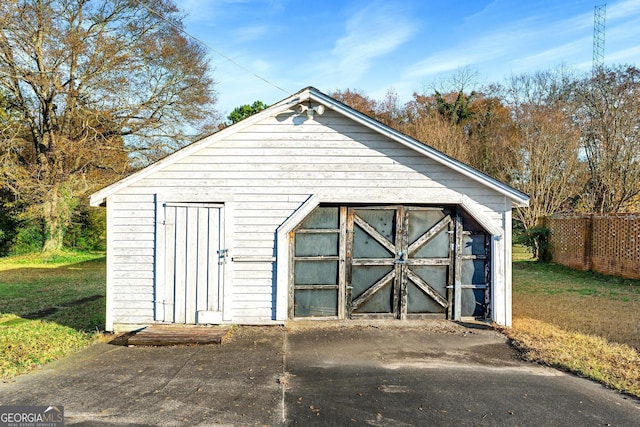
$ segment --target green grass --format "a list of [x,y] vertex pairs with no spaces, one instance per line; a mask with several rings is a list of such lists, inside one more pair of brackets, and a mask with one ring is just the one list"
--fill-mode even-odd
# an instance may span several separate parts
[[519,261],[532,261],[532,254],[528,248],[526,246],[522,245],[514,245],[512,248],[512,259],[514,262]]
[[39,366],[57,359],[87,346],[94,340],[93,334],[83,332],[49,321],[24,319],[12,314],[2,314],[0,318],[0,350],[3,355],[0,359],[0,376],[6,378],[27,372]]
[[47,266],[56,267],[104,258],[105,254],[101,252],[84,252],[62,251],[47,253],[37,253],[10,257],[0,258],[0,271],[16,268],[23,266]]
[[537,263],[524,255],[522,248],[514,247],[513,282],[513,328],[505,331],[523,351],[527,358],[574,372],[640,398],[640,280],[633,280],[569,269],[562,266],[548,263]]
[[513,263],[513,310],[514,316],[526,317],[540,320],[570,331],[598,336],[613,342],[625,344],[640,350],[640,280],[626,279],[589,272],[572,270],[562,266],[553,264],[521,261]]
[[0,259],[0,355],[0,376],[5,378],[20,374],[82,348],[99,338],[104,327],[105,309],[105,254],[64,252],[52,254],[39,254]]
[[640,280],[625,279],[617,277],[604,275],[592,272],[572,270],[556,264],[519,261],[513,263],[514,291],[520,294],[542,295],[572,294],[582,296],[616,300],[640,300]]

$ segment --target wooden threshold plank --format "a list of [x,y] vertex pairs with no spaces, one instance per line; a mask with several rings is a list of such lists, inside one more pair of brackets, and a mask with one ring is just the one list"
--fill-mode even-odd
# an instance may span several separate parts
[[132,345],[162,346],[167,345],[194,344],[220,344],[229,331],[229,328],[220,328],[192,325],[150,325],[150,326],[136,333],[128,339],[127,344]]

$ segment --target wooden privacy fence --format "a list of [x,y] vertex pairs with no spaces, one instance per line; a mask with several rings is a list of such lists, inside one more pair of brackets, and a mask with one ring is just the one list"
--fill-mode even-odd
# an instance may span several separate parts
[[605,274],[614,275],[629,278],[640,278],[640,213],[630,213],[626,214],[585,214],[581,215],[571,214],[554,215],[545,219],[545,226],[550,230],[549,245],[553,261],[571,268],[582,270],[590,270]]

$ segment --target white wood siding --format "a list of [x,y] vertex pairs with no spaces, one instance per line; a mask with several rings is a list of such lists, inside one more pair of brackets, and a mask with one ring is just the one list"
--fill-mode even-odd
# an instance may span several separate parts
[[[493,190],[332,111],[328,109],[324,115],[302,122],[285,115],[266,119],[242,131],[238,132],[123,188],[109,200],[112,265],[113,319],[115,323],[141,323],[153,321],[153,285],[156,194],[160,202],[190,201],[228,204],[233,217],[225,217],[230,231],[226,238],[231,257],[238,260],[229,263],[233,305],[230,321],[240,323],[268,322],[275,314],[275,263],[267,258],[276,256],[276,229],[312,195],[316,195],[321,203],[459,204],[463,194],[474,200],[487,218],[495,220],[496,226],[502,229],[505,197]],[[252,257],[252,262],[241,262],[243,257]]]
[[138,195],[134,197],[123,195],[113,195],[108,202],[108,232],[109,236],[108,279],[108,298],[111,306],[108,310],[112,318],[107,320],[107,329],[113,329],[113,323],[140,324],[147,324],[153,320],[154,278],[154,246],[155,208],[153,203],[154,197],[150,195]]

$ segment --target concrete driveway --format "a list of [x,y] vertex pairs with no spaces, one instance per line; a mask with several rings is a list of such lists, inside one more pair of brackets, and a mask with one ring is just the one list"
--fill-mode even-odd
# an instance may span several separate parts
[[0,405],[64,405],[66,425],[105,426],[129,425],[148,426],[272,425],[362,425],[385,426],[434,425],[554,425],[640,425],[640,402],[585,380],[548,368],[520,361],[501,333],[473,325],[459,325],[448,322],[349,324],[322,326],[296,323],[288,327],[238,327],[224,344],[186,347],[132,347],[98,344],[37,371],[0,384]]

